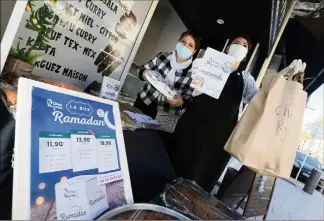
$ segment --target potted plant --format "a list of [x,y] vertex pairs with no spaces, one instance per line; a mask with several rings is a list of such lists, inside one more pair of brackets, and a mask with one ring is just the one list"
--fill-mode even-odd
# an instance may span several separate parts
[[25,11],[30,12],[30,15],[25,26],[26,28],[36,32],[37,34],[36,38],[32,45],[28,47],[20,47],[20,40],[17,44],[16,48],[12,46],[4,68],[4,72],[15,72],[19,76],[24,75],[28,75],[32,72],[34,61],[45,53],[35,53],[35,51],[44,51],[50,39],[50,35],[60,18],[45,4],[39,8],[35,12],[33,2],[36,0],[29,0],[25,9]]

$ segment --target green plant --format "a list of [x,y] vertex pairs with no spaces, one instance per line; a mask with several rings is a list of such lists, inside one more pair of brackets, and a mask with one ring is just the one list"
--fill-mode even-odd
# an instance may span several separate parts
[[26,7],[26,11],[31,13],[25,27],[33,31],[37,32],[37,36],[35,41],[30,47],[26,47],[20,48],[19,45],[20,42],[17,43],[17,48],[11,47],[10,54],[15,58],[30,64],[33,64],[37,58],[43,55],[45,53],[37,54],[32,51],[43,51],[45,50],[50,39],[50,35],[60,18],[45,4],[41,7],[34,11],[34,4],[31,3],[36,0],[29,0]]
[[25,50],[19,48],[19,43],[18,41],[17,48],[11,47],[10,51],[10,55],[19,60],[23,61],[27,63],[32,64],[36,61],[36,59],[44,55],[44,53],[40,53],[38,54],[31,52],[26,56]]

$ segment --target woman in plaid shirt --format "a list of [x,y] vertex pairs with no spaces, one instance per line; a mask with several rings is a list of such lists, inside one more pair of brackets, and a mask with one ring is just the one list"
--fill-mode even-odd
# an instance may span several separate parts
[[160,53],[146,64],[139,71],[139,78],[144,81],[146,80],[145,76],[148,70],[152,70],[160,73],[163,78],[177,93],[179,95],[172,99],[168,99],[151,85],[148,81],[145,83],[142,89],[139,93],[135,102],[134,106],[141,110],[145,114],[153,118],[156,118],[158,109],[170,114],[177,116],[179,116],[189,100],[191,96],[190,84],[191,80],[191,72],[190,72],[193,56],[200,47],[200,37],[189,31],[185,31],[181,36],[173,52],[164,53]]

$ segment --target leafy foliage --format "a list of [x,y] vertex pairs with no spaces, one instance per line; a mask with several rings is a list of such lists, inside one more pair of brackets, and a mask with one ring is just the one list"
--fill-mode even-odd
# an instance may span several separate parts
[[50,35],[60,18],[45,4],[41,7],[34,11],[34,6],[33,2],[36,0],[29,0],[25,10],[30,13],[30,15],[25,26],[26,28],[31,30],[37,32],[37,36],[35,41],[32,46],[28,47],[20,48],[18,41],[17,48],[11,47],[10,54],[15,58],[30,64],[33,64],[38,57],[39,57],[45,54],[41,53],[37,54],[32,51],[43,51],[47,49],[47,44],[51,39]]
[[301,139],[304,141],[307,141],[311,139],[311,137],[306,131],[302,131],[301,135]]
[[17,49],[16,49],[13,47],[11,47],[10,51],[10,55],[17,59],[27,63],[32,64],[40,57],[44,55],[46,53],[39,53],[39,54],[31,52],[30,53],[27,57],[25,54],[25,48],[19,49],[19,42],[17,45]]

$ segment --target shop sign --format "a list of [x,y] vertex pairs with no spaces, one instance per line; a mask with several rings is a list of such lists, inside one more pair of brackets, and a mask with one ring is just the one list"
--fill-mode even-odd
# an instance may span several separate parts
[[73,0],[69,1],[63,0],[29,0],[14,40],[11,51],[18,55],[18,51],[26,53],[28,62],[32,62],[34,66],[32,74],[51,79],[79,85],[81,88],[85,88],[91,83],[95,81],[101,82],[103,76],[108,76],[114,79],[121,79],[122,73],[127,73],[124,69],[141,28],[151,5],[152,1],[139,1],[129,0],[125,1],[117,0]]

